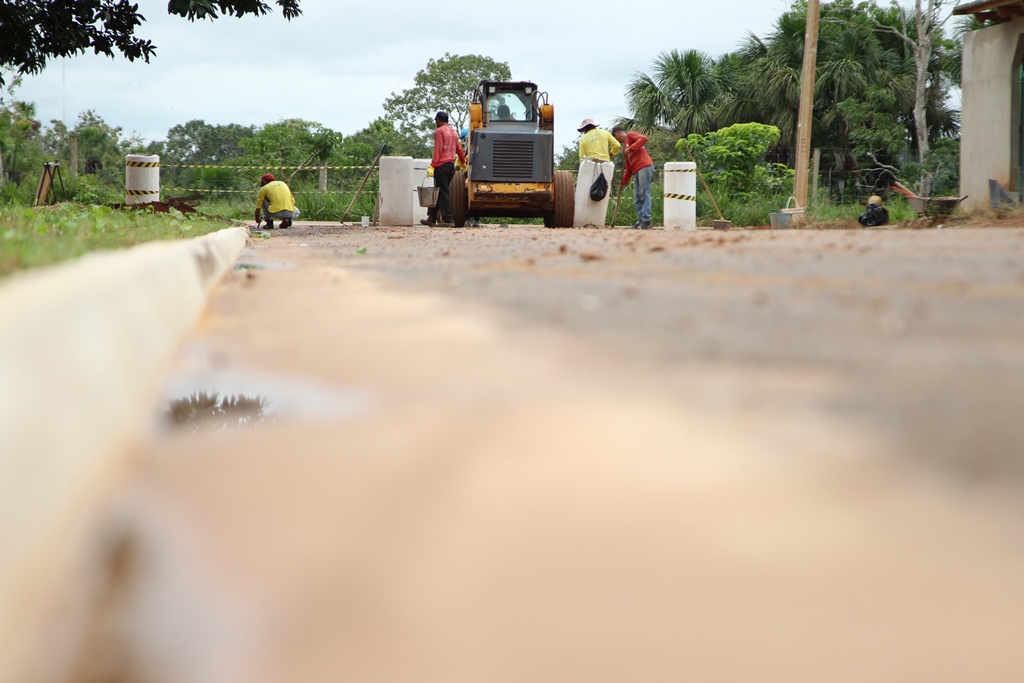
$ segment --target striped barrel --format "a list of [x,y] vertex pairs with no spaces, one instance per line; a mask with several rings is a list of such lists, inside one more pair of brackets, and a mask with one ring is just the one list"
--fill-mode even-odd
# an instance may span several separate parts
[[696,230],[696,206],[697,172],[696,164],[689,162],[670,162],[665,164],[664,173],[664,224],[666,229],[687,230]]
[[159,201],[160,197],[160,157],[155,155],[127,155],[126,160],[126,204],[140,204]]

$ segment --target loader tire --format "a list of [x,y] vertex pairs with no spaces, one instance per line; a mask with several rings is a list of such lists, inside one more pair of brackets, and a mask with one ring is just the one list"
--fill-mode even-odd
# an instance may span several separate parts
[[554,175],[554,211],[545,218],[545,226],[555,228],[573,228],[575,205],[575,180],[571,171],[556,171]]
[[467,190],[465,173],[461,171],[456,171],[450,183],[449,187],[452,212],[454,226],[460,228],[465,226],[467,214],[468,195]]

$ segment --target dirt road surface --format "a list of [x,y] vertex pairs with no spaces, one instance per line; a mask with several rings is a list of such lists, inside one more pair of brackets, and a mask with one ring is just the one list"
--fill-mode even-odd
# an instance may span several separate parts
[[381,682],[666,681],[891,682],[1024,681],[1024,245],[1024,230],[642,232],[623,230],[361,228],[303,224],[255,241],[220,291],[168,382],[167,400],[200,390],[263,395],[270,413],[258,428],[201,431],[157,429],[106,528],[120,559],[80,668],[96,677],[119,670],[126,681]]

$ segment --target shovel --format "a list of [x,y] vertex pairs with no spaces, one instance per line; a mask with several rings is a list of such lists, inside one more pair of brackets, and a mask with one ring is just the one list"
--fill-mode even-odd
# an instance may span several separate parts
[[614,207],[612,220],[610,228],[615,228],[620,199],[624,186],[620,184],[616,199],[615,207]]

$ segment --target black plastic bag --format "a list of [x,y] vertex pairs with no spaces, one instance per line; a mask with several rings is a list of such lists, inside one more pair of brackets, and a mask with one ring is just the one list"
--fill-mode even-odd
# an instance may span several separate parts
[[889,212],[883,207],[873,203],[867,204],[865,212],[858,217],[858,222],[865,227],[875,227],[885,225],[889,222]]
[[606,178],[602,172],[599,172],[590,189],[590,196],[593,201],[602,201],[608,193],[609,186]]

